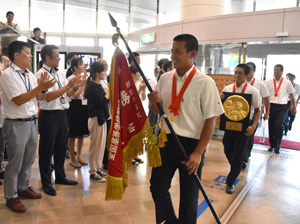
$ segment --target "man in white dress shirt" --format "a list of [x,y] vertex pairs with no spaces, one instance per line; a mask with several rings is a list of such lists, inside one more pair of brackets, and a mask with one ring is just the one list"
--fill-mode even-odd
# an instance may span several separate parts
[[[263,104],[261,108],[261,113],[264,114],[263,120],[264,119],[269,119],[269,112],[270,106],[269,97],[270,95],[264,83],[258,79],[257,80],[254,76],[254,74],[256,70],[256,65],[252,62],[248,62],[247,65],[248,65],[250,69],[250,73],[247,75],[246,76],[246,80],[248,84],[254,87],[259,91],[260,97],[262,100]],[[242,168],[246,168],[246,163],[248,162],[249,158],[251,155],[251,151],[253,147],[254,141],[254,136],[256,129],[254,132],[249,138],[246,148],[246,153],[244,163]]]
[[[272,151],[274,150],[276,154],[279,154],[281,142],[283,134],[284,124],[284,117],[287,109],[291,109],[290,110],[292,115],[296,115],[296,108],[295,101],[293,93],[294,92],[292,84],[290,81],[282,77],[283,71],[283,67],[280,63],[274,66],[274,78],[270,80],[266,83],[266,87],[267,87],[270,94],[270,105],[269,128],[269,137],[270,147],[267,151]],[[289,108],[287,103],[289,98],[291,103]]]
[[[296,83],[294,82],[295,78],[296,78],[294,74],[288,73],[286,76],[287,79],[290,80],[293,86],[294,92],[294,99],[296,102],[296,107],[297,107],[300,97],[300,86]],[[288,109],[286,113],[285,118],[285,124],[284,135],[287,135],[287,132],[292,130],[292,126],[293,121],[294,123],[295,115],[292,115],[291,111]],[[289,109],[290,103],[290,98],[288,101],[288,107]]]
[[77,185],[77,181],[70,180],[66,176],[64,168],[64,163],[68,140],[68,126],[67,122],[66,111],[69,107],[69,97],[73,95],[84,82],[84,81],[76,77],[72,78],[68,82],[63,72],[57,70],[60,59],[58,49],[55,45],[45,45],[41,51],[41,57],[44,63],[43,67],[38,72],[35,76],[39,77],[42,73],[46,72],[56,80],[55,85],[47,91],[46,90],[42,91],[39,95],[40,104],[39,125],[40,140],[39,141],[39,166],[43,190],[47,195],[55,196],[56,192],[51,183],[51,173],[49,168],[52,155],[54,157],[55,177],[55,184],[73,185]]
[[7,146],[8,164],[5,169],[4,182],[4,193],[7,207],[16,212],[25,212],[26,208],[18,198],[21,197],[33,199],[37,199],[42,197],[41,193],[35,192],[29,185],[31,167],[35,159],[37,144],[37,133],[35,121],[37,117],[38,110],[36,97],[41,90],[46,90],[55,84],[54,80],[49,80],[49,77],[43,73],[39,80],[26,68],[31,67],[32,57],[28,43],[18,41],[14,41],[8,45],[9,57],[12,62],[9,68],[4,71],[0,79],[0,91],[3,93],[1,97],[4,110],[3,114],[4,120],[3,129],[4,137],[4,141]]
[[[204,153],[208,143],[212,136],[215,125],[215,120],[217,116],[223,113],[223,109],[215,83],[212,79],[194,67],[193,60],[197,53],[199,44],[196,38],[189,34],[182,34],[177,36],[173,39],[172,52],[172,60],[176,70],[165,73],[158,82],[154,91],[148,95],[151,110],[155,113],[160,112],[156,104],[157,102],[161,103],[165,113],[172,121],[172,125],[188,157],[188,161],[183,161],[182,155],[179,151],[177,142],[164,122],[168,140],[165,147],[160,149],[162,161],[162,166],[152,169],[151,184],[150,188],[155,205],[156,215],[156,223],[161,223],[166,220],[166,223],[180,223],[197,224],[197,212],[199,189],[193,175],[197,173],[200,178],[204,161]],[[169,190],[171,186],[172,177],[178,168],[180,175],[180,206],[178,221],[175,214]]]

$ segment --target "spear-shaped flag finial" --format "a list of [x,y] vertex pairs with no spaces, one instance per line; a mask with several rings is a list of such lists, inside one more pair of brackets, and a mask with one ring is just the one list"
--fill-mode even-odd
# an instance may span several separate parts
[[117,27],[117,23],[115,19],[114,19],[110,13],[108,13],[110,18],[111,23],[113,27]]

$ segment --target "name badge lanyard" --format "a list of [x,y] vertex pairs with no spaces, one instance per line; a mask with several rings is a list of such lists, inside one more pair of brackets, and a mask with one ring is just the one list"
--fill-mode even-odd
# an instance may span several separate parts
[[[53,77],[56,81],[58,85],[59,89],[63,87],[62,86],[61,83],[59,79],[59,75],[57,73],[57,80],[56,78],[53,74],[44,67],[43,67],[52,77],[53,75]],[[62,95],[60,98],[60,102],[63,104],[65,104],[65,99]]]
[[21,74],[20,74],[18,70],[17,72],[23,83],[27,91],[28,92],[29,92],[31,88],[30,83],[29,76],[28,79],[28,85],[27,87],[26,80],[26,75],[24,75],[24,80]]

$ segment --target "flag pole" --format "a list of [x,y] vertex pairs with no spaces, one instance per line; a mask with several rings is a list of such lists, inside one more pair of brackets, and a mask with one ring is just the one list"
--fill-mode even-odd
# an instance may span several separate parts
[[[111,23],[113,27],[116,27],[116,31],[117,31],[119,36],[123,41],[127,49],[127,50],[134,62],[149,91],[154,92],[138,63],[129,46],[127,42],[121,32],[119,27],[117,27],[117,23],[110,13],[108,13],[110,18]],[[171,124],[160,103],[156,104],[160,112],[160,114],[163,118],[167,125],[169,129],[177,144],[178,145],[184,161],[188,161],[188,157],[184,149],[175,132]],[[222,224],[219,217],[214,208],[205,190],[204,189],[200,179],[198,175],[197,174],[193,174],[193,176],[205,199],[215,219],[218,224]]]

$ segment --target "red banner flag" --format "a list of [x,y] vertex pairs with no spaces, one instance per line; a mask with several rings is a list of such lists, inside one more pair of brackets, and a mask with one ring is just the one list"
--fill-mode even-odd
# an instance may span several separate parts
[[147,149],[149,165],[155,167],[160,166],[161,164],[160,152],[156,144],[158,139],[154,136],[147,117],[144,110],[124,54],[119,48],[116,48],[112,61],[110,79],[110,95],[112,122],[108,137],[108,144],[109,154],[108,161],[109,159],[106,195],[106,200],[121,200],[125,189],[128,185],[128,168],[130,167],[132,159],[138,155],[143,154],[145,148]]

